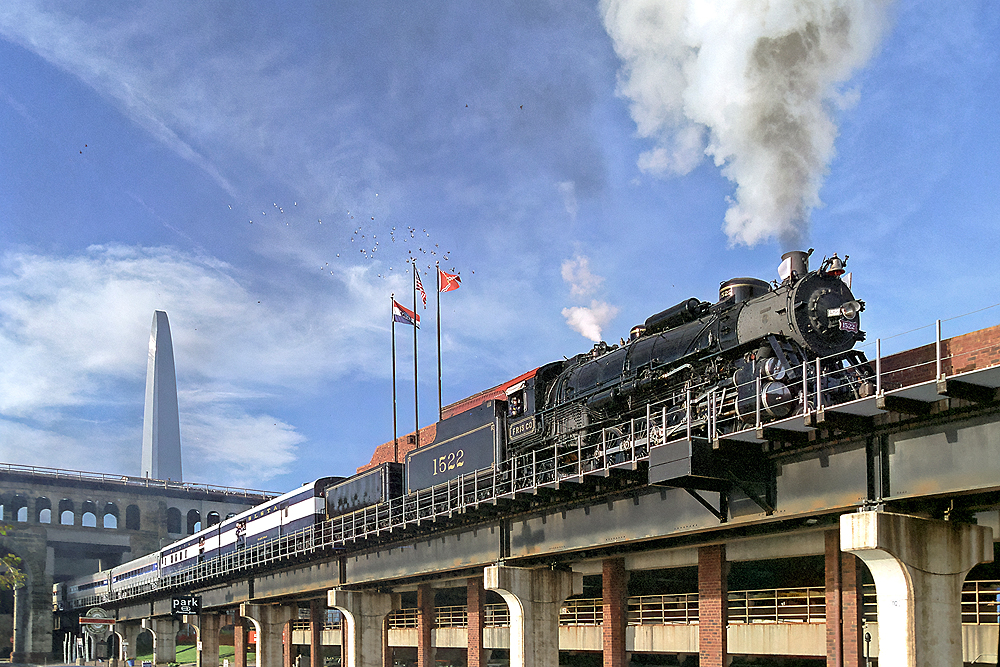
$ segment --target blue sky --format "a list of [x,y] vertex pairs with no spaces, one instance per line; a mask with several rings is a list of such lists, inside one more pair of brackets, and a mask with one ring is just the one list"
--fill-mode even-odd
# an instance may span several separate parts
[[[856,295],[868,303],[862,326],[890,352],[930,342],[936,317],[950,336],[1000,322],[997,293],[1000,12],[994,2],[770,1],[430,2],[301,3],[222,2],[6,0],[0,14],[0,461],[137,475],[139,469],[146,349],[153,309],[168,311],[175,345],[186,480],[284,490],[321,475],[350,473],[392,434],[389,293],[410,295],[406,259],[416,256],[429,286],[434,262],[462,274],[462,289],[442,295],[445,404],[552,360],[589,349],[595,336],[613,342],[649,315],[692,296],[713,301],[720,281],[743,274],[772,280],[782,251],[799,247],[849,256]],[[419,337],[421,424],[437,410],[433,300]],[[412,429],[411,340],[400,326],[400,432]]]

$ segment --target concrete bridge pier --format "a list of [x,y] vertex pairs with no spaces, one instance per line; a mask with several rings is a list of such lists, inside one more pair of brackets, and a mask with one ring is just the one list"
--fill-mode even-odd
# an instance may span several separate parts
[[386,620],[389,613],[400,606],[400,600],[398,594],[369,591],[348,591],[333,589],[328,592],[328,606],[336,608],[342,613],[346,624],[345,644],[342,648],[346,659],[341,662],[348,667],[383,667],[388,663],[388,635]]
[[257,631],[257,667],[289,667],[286,652],[284,648],[285,630],[288,623],[297,617],[297,606],[275,605],[262,605],[243,603],[240,606],[240,615],[253,621]]
[[507,603],[510,615],[510,667],[547,667],[559,664],[559,609],[566,598],[583,592],[583,574],[567,571],[518,568],[501,565],[493,565],[485,568],[484,583],[486,589],[496,591]]
[[189,616],[185,617],[186,622],[196,628],[199,648],[196,654],[196,667],[215,667],[220,664],[219,655],[219,634],[221,627],[221,618],[219,614],[209,613],[202,613],[196,616]]
[[993,561],[992,530],[987,527],[921,518],[878,511],[866,511],[841,515],[841,549],[862,558],[872,574],[876,585],[879,626],[879,652],[881,667],[934,667],[962,664],[961,590],[967,574],[977,563]]
[[118,621],[115,626],[115,630],[124,641],[126,645],[120,649],[122,661],[131,658],[135,658],[137,650],[138,640],[139,635],[144,631],[144,627],[142,623],[138,621]]
[[153,637],[153,665],[166,665],[172,662],[176,662],[176,636],[179,629],[179,622],[172,618],[151,618],[142,620],[143,628],[150,630]]

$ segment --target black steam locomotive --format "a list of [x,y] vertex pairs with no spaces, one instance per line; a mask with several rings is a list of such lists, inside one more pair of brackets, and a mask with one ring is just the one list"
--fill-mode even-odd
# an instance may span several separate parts
[[407,456],[408,487],[412,492],[503,461],[514,470],[537,469],[541,460],[555,471],[564,462],[574,463],[576,471],[610,467],[627,443],[632,457],[640,440],[645,450],[678,438],[714,441],[726,435],[814,409],[867,396],[873,391],[872,372],[864,354],[851,348],[865,337],[858,320],[865,303],[855,299],[843,277],[846,260],[834,255],[824,260],[816,271],[808,271],[810,251],[785,253],[775,284],[752,278],[735,278],[722,283],[718,300],[715,304],[691,298],[650,317],[617,346],[599,343],[589,352],[549,364],[481,396],[478,404],[456,404],[455,413],[439,422],[436,442]]

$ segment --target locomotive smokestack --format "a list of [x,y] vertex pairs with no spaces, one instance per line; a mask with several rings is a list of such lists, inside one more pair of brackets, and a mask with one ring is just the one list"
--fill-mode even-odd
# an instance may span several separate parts
[[807,274],[809,270],[808,265],[809,257],[813,251],[811,248],[808,252],[804,251],[793,251],[782,254],[782,261],[778,268],[779,278],[783,282],[789,279],[798,279]]

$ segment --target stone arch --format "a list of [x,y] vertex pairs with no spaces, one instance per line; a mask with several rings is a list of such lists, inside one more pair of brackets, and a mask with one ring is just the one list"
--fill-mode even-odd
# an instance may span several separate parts
[[118,508],[114,503],[109,501],[105,505],[102,511],[102,518],[101,523],[104,528],[109,529],[117,529],[119,521],[119,512]]
[[97,513],[98,509],[96,503],[89,499],[84,502],[81,508],[82,513],[81,520],[81,525],[85,527],[97,527]]
[[125,528],[128,530],[141,530],[141,512],[138,506],[134,504],[126,506],[125,521]]
[[124,639],[122,635],[115,631],[111,631],[106,637],[105,640],[106,650],[105,655],[110,659],[124,659],[124,656],[121,654],[122,646]]
[[67,498],[60,499],[58,510],[59,512],[59,523],[62,525],[75,525],[75,514],[73,501]]
[[52,524],[52,504],[50,499],[44,496],[36,499],[34,516],[37,523],[44,524]]
[[[253,645],[255,659],[253,664],[257,667],[261,667],[262,663],[262,658],[261,649],[262,645],[261,636],[261,624],[256,620],[248,616],[239,617],[244,627],[244,634],[245,642],[244,647],[247,651]],[[250,631],[252,630],[256,639],[255,643],[251,644],[250,639]]]
[[154,649],[154,637],[152,631],[147,628],[142,628],[137,634],[135,640],[135,646],[130,648],[130,656],[136,657],[136,663],[141,664],[138,659],[144,659],[152,661]]
[[17,522],[27,522],[29,517],[28,502],[26,498],[19,494],[15,494],[11,501],[11,519]]
[[210,527],[216,525],[221,521],[219,513],[215,511],[208,512],[206,523],[206,527]]
[[190,509],[187,514],[187,534],[191,535],[201,530],[202,524],[200,512],[196,509]]
[[182,534],[181,514],[180,510],[174,506],[167,509],[167,533]]

